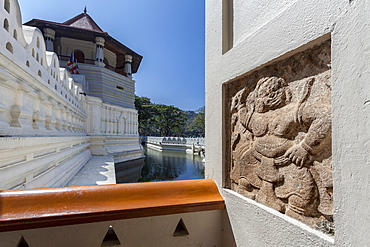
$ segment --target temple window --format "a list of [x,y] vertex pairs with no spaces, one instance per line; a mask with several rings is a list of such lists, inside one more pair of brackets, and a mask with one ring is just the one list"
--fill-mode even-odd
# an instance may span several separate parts
[[10,12],[10,0],[5,0],[4,3],[4,8],[9,14]]
[[12,43],[7,42],[9,43],[6,43],[6,49],[12,53],[13,53],[13,48],[11,44]]
[[75,60],[79,63],[84,63],[85,56],[83,52],[80,50],[74,50],[74,54]]
[[4,19],[4,21],[3,25],[4,29],[7,29],[5,30],[9,31],[9,21],[6,19]]

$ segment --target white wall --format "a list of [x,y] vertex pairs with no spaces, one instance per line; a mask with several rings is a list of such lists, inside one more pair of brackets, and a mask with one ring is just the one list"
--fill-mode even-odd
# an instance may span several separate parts
[[[368,79],[370,55],[370,29],[365,27],[369,24],[370,3],[365,1],[342,1],[326,0],[316,1],[308,0],[276,1],[206,0],[206,144],[207,148],[206,165],[206,177],[214,179],[221,190],[226,202],[230,221],[238,246],[324,246],[333,244],[337,246],[369,246],[370,238],[366,230],[370,228],[370,216],[367,212],[370,193],[368,186],[370,179],[369,153],[367,148],[370,138],[368,123],[368,111],[370,95]],[[333,164],[335,223],[335,238],[324,236],[300,223],[224,188],[225,140],[223,107],[225,103],[222,93],[222,84],[239,77],[276,59],[281,59],[330,38],[332,42],[332,80]],[[224,8],[230,3],[234,5],[233,12]],[[231,17],[226,14],[233,13]]]
[[[1,247],[13,247],[17,245],[22,237],[31,246],[47,247],[51,246],[55,247],[94,246],[101,246],[104,238],[111,224],[120,244],[108,245],[106,246],[130,246],[134,247],[146,246],[171,247],[176,246],[180,247],[191,246],[226,246],[231,247],[234,245],[222,245],[221,234],[222,230],[221,225],[223,210],[215,210],[211,211],[207,211],[187,213],[129,219],[76,225],[34,229],[28,230],[0,233]],[[177,225],[181,218],[189,234],[181,236],[173,236]]]
[[[137,112],[132,106],[128,109],[115,105],[103,103],[102,99],[81,95],[82,85],[75,82],[71,74],[65,68],[60,68],[58,58],[55,53],[46,51],[44,38],[41,31],[36,28],[22,25],[19,5],[16,0],[10,0],[10,12],[4,8],[4,0],[0,0],[0,154],[0,189],[28,188],[58,186],[64,186],[93,155],[102,155],[94,153],[98,144],[105,151],[104,155],[112,154],[117,162],[143,157],[143,151],[139,142]],[[92,43],[68,39],[66,49],[74,42],[85,52],[93,52],[96,46]],[[98,141],[87,135],[94,126],[99,126]],[[97,118],[90,106],[93,100],[98,102],[97,112],[103,114]],[[129,83],[130,97],[134,97],[134,82],[128,78]],[[81,75],[76,77],[81,83],[86,84],[86,79]],[[94,54],[85,54],[87,58],[91,58]],[[115,76],[123,76],[108,70]],[[130,107],[134,101],[130,99]],[[120,80],[122,84],[127,82]]]

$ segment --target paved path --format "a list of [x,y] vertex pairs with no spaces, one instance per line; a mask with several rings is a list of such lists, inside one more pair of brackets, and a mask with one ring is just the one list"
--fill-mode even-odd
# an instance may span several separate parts
[[96,185],[111,184],[116,184],[116,178],[115,173],[114,160],[112,156],[93,156],[81,169],[72,179],[67,185],[68,186]]

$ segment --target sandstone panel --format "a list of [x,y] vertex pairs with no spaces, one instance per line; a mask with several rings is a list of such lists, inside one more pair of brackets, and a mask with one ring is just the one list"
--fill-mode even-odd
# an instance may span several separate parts
[[332,224],[332,193],[333,189],[331,161],[332,154],[331,149],[331,45],[329,40],[306,49],[287,58],[279,60],[224,84],[224,96],[227,103],[224,109],[226,119],[225,128],[226,133],[227,173],[226,185],[237,192],[312,226],[328,231]]

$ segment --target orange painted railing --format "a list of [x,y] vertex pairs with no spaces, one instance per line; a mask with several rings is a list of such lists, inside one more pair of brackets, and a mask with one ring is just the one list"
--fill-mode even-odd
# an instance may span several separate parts
[[205,179],[201,180],[195,180],[125,184],[52,188],[23,190],[5,191],[0,191],[0,232],[68,225],[134,218],[193,212],[225,209],[225,205],[216,185],[212,180]]

